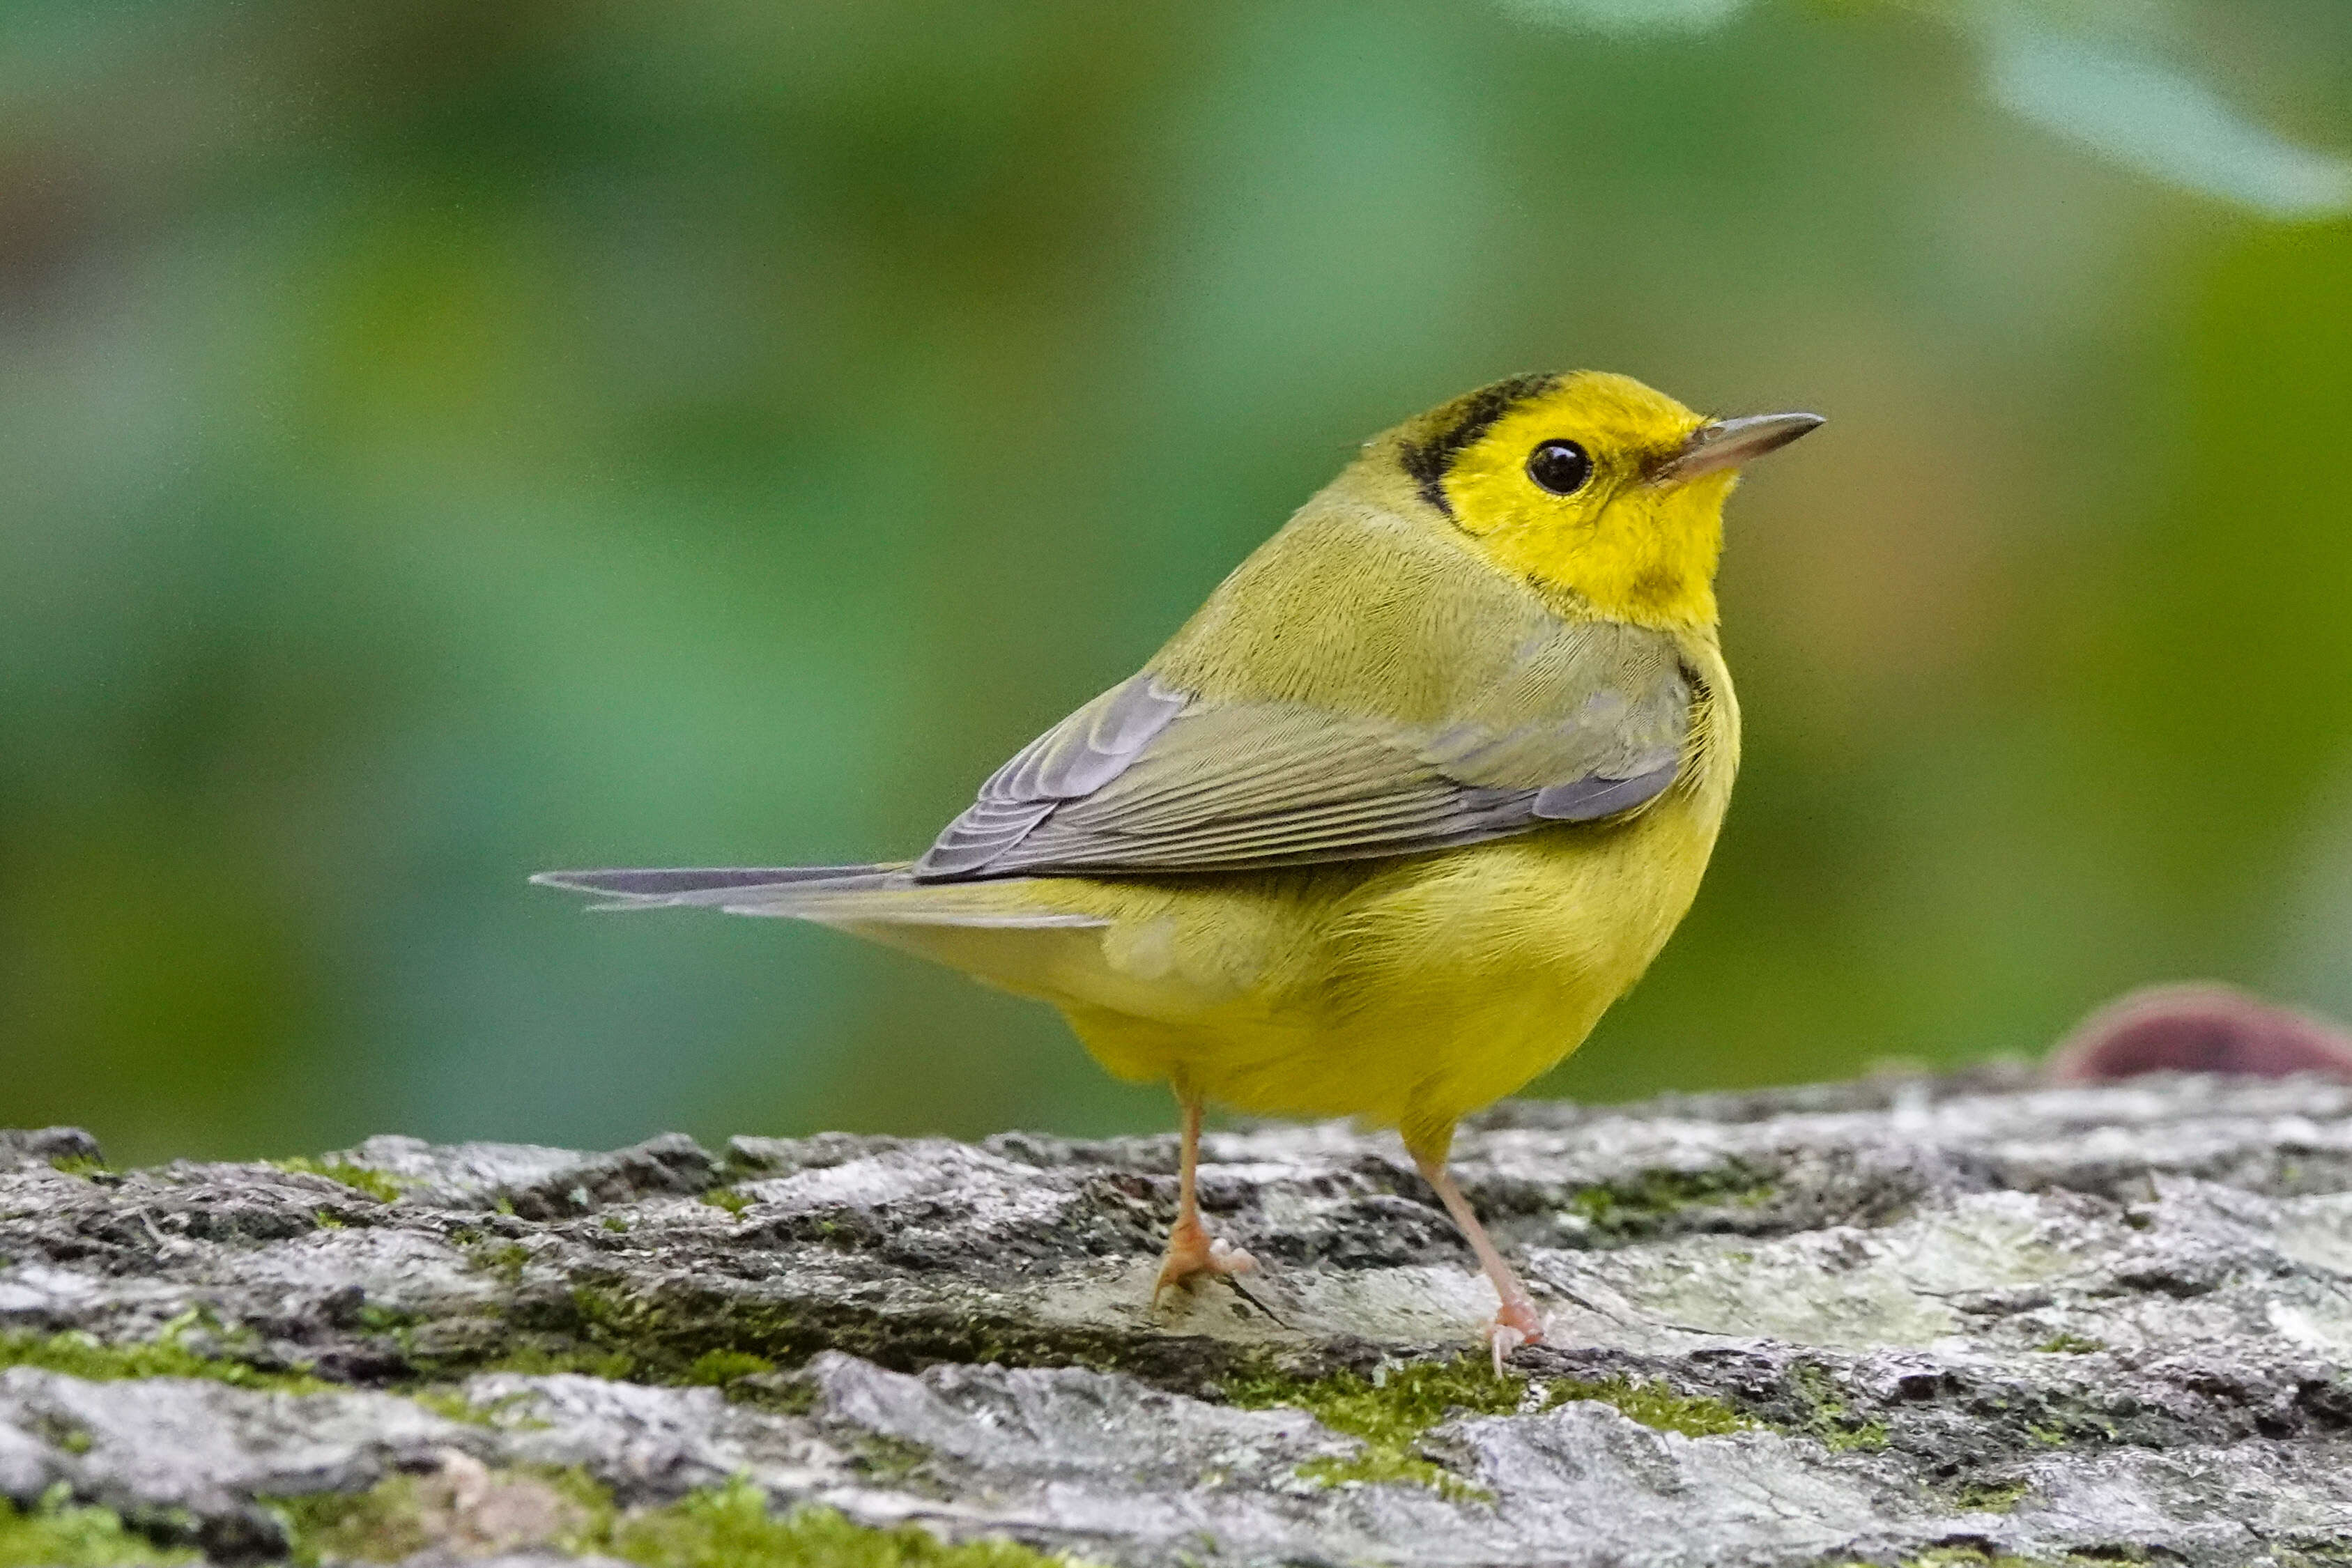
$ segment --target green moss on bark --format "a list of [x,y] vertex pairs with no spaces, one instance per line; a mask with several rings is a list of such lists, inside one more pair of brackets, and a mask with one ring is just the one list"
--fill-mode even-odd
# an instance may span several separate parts
[[1045,1568],[1066,1562],[1000,1539],[950,1544],[912,1525],[882,1530],[856,1524],[830,1510],[805,1508],[776,1516],[764,1491],[745,1479],[696,1491],[663,1508],[620,1509],[607,1490],[580,1470],[479,1472],[461,1488],[438,1476],[394,1475],[366,1492],[279,1499],[271,1505],[287,1529],[292,1562],[306,1568],[334,1562],[395,1563],[426,1551],[468,1555],[540,1548],[617,1558],[650,1568]]
[[1041,1568],[1066,1562],[1006,1541],[990,1539],[950,1545],[913,1525],[884,1530],[857,1525],[830,1510],[804,1508],[780,1518],[770,1513],[764,1494],[746,1481],[696,1493],[667,1508],[625,1514],[614,1521],[603,1540],[584,1544],[648,1568]]
[[400,1182],[383,1173],[337,1161],[323,1161],[304,1155],[267,1162],[277,1168],[289,1173],[317,1175],[333,1181],[383,1203],[390,1203],[398,1199],[405,1189]]
[[120,1565],[185,1564],[202,1562],[199,1554],[192,1551],[162,1548],[129,1528],[119,1515],[105,1508],[74,1505],[62,1482],[31,1510],[22,1510],[0,1498],[0,1568],[116,1568]]
[[701,1194],[699,1201],[707,1205],[721,1209],[733,1217],[739,1217],[752,1205],[752,1199],[731,1186],[719,1186]]
[[1587,1222],[1592,1238],[1612,1245],[1650,1238],[1673,1228],[1676,1215],[1694,1207],[1755,1208],[1771,1199],[1778,1186],[1768,1175],[1736,1163],[1696,1172],[1650,1170],[1622,1180],[1582,1188],[1570,1196],[1566,1206]]
[[108,1344],[84,1333],[71,1331],[50,1335],[0,1331],[0,1368],[28,1366],[98,1382],[163,1376],[200,1378],[251,1389],[304,1394],[326,1392],[335,1387],[304,1373],[267,1370],[240,1362],[203,1355],[181,1344],[175,1335],[141,1343]]
[[1790,1390],[1805,1415],[1801,1421],[1786,1428],[1794,1436],[1811,1436],[1833,1451],[1874,1451],[1886,1447],[1889,1435],[1885,1422],[1858,1416],[1827,1369],[1806,1363],[1793,1368],[1790,1379]]
[[1288,1406],[1304,1410],[1329,1429],[1358,1439],[1364,1447],[1355,1457],[1313,1460],[1299,1468],[1301,1476],[1328,1486],[1350,1482],[1419,1484],[1456,1499],[1486,1497],[1485,1490],[1415,1450],[1426,1431],[1456,1414],[1502,1415],[1518,1412],[1529,1398],[1526,1383],[1496,1374],[1487,1362],[1473,1357],[1447,1363],[1426,1363],[1381,1369],[1370,1377],[1345,1371],[1310,1381],[1262,1373],[1236,1376],[1223,1387],[1227,1402],[1246,1408]]
[[1570,1401],[1595,1401],[1607,1404],[1641,1425],[1693,1437],[1721,1436],[1757,1428],[1759,1425],[1717,1398],[1683,1395],[1663,1382],[1641,1383],[1622,1375],[1592,1382],[1560,1380],[1548,1384],[1545,1409]]

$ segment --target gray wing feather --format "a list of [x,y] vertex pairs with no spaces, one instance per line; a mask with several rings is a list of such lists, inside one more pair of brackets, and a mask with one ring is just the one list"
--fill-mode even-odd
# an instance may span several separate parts
[[1015,754],[982,785],[973,805],[949,825],[914,869],[920,879],[944,879],[980,872],[1008,853],[1063,803],[1092,794],[1123,772],[1184,708],[1187,700],[1147,673],[1129,679],[1083,707]]
[[1678,757],[1647,772],[1624,778],[1612,778],[1600,773],[1538,791],[1530,804],[1531,814],[1538,818],[1568,822],[1591,821],[1626,811],[1654,797],[1672,782],[1680,765]]
[[1007,762],[913,869],[922,882],[1040,874],[1139,874],[1219,870],[1422,853],[1563,823],[1591,822],[1633,810],[1663,793],[1679,773],[1693,689],[1669,643],[1563,627],[1556,637],[1533,639],[1491,693],[1458,722],[1420,727],[1293,703],[1197,701],[1146,672],[1089,703]]

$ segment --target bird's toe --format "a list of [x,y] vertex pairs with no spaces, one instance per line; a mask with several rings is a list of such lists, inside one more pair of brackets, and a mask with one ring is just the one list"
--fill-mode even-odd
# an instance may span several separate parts
[[1496,1373],[1501,1376],[1507,1357],[1521,1346],[1543,1342],[1546,1324],[1529,1301],[1507,1302],[1497,1312],[1488,1327],[1486,1335]]
[[1238,1275],[1255,1271],[1259,1266],[1254,1255],[1219,1237],[1211,1242],[1204,1271],[1223,1275]]

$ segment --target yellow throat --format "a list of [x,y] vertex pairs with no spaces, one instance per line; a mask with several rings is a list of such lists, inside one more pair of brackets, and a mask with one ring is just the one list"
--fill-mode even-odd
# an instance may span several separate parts
[[[1578,371],[1502,383],[1433,411],[1402,432],[1404,464],[1429,500],[1496,565],[1556,599],[1563,596],[1600,618],[1666,630],[1690,630],[1716,624],[1718,610],[1712,585],[1722,544],[1721,508],[1738,479],[1730,466],[1685,472],[1692,441],[1711,423],[1704,416],[1628,376]],[[1585,477],[1565,493],[1542,482],[1531,454],[1550,447],[1557,463],[1548,476],[1559,482],[1575,477],[1580,453]]]

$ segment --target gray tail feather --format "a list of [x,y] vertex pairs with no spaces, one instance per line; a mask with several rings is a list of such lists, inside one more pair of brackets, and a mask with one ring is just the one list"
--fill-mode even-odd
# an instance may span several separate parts
[[761,894],[797,889],[848,892],[880,886],[901,867],[873,864],[782,868],[632,868],[548,871],[532,876],[533,883],[600,895],[612,900],[605,908],[632,908],[719,905],[740,901],[757,901]]
[[1012,883],[926,885],[915,882],[905,863],[786,868],[656,868],[550,871],[532,876],[534,883],[598,895],[604,900],[591,907],[608,910],[702,906],[739,914],[797,917],[820,921],[854,919],[890,923],[1017,928],[1087,927],[1105,923],[1100,918],[1005,899]]

